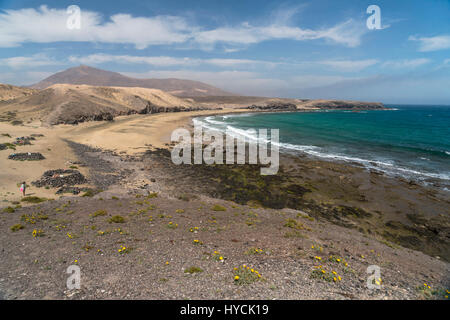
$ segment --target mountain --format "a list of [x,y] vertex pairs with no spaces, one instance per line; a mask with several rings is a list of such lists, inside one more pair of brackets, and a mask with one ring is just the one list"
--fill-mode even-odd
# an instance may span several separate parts
[[17,120],[24,122],[38,119],[45,125],[68,124],[75,124],[86,121],[95,120],[112,120],[115,116],[134,114],[186,111],[200,109],[189,100],[181,99],[161,90],[135,87],[104,87],[84,85],[56,84],[45,89],[37,91],[31,95],[6,101],[0,101],[0,114],[14,114]]
[[135,87],[159,89],[167,92],[173,95],[180,96],[229,96],[234,94],[222,90],[201,82],[189,80],[173,79],[175,78],[165,79],[140,79],[128,77],[116,72],[113,72],[82,65],[81,66],[68,69],[57,73],[31,86],[32,88],[43,89],[55,84],[83,84],[95,86]]
[[26,88],[19,87],[6,84],[0,84],[0,101],[4,101],[13,99],[30,95],[36,92],[37,90]]

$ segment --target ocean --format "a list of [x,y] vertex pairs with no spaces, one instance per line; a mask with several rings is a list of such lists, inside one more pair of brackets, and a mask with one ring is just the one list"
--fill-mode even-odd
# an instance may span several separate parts
[[326,110],[307,112],[261,113],[210,116],[195,119],[196,124],[222,131],[228,130],[235,133],[237,138],[247,134],[242,130],[264,128],[278,128],[280,135],[279,140],[280,152],[305,154],[314,157],[336,161],[357,163],[366,167],[379,170],[391,175],[401,176],[408,179],[419,180],[423,182],[441,180],[447,185],[450,181],[450,106],[427,106],[385,105],[391,110],[372,110],[356,112],[350,111]]

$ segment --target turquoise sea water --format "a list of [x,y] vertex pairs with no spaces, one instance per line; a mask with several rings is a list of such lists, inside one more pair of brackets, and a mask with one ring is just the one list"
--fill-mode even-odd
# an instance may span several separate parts
[[450,180],[450,106],[388,106],[393,110],[363,111],[359,112],[343,111],[296,112],[288,113],[268,113],[229,115],[198,118],[196,122],[208,127],[224,131],[228,129],[237,136],[245,134],[242,130],[254,128],[278,128],[280,132],[280,152],[301,153],[325,159],[358,163],[367,167],[381,170],[387,173],[425,181],[434,180],[444,180],[446,185]]

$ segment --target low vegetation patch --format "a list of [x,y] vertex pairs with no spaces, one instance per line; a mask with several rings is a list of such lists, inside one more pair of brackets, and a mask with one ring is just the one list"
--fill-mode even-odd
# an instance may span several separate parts
[[27,214],[23,214],[21,217],[21,221],[32,224],[34,224],[39,220],[47,220],[48,218],[48,216],[41,213],[39,214],[30,214],[32,215]]
[[195,273],[199,273],[203,272],[203,269],[202,269],[198,267],[192,266],[190,267],[185,269],[184,272],[185,273],[193,274]]
[[9,206],[9,207],[3,209],[2,211],[5,213],[14,213],[15,211],[15,209]]
[[86,188],[84,194],[80,196],[85,197],[92,197],[98,194],[99,193],[100,193],[104,190],[98,189],[90,189]]
[[332,270],[333,271],[328,271],[321,265],[317,266],[315,266],[313,271],[311,273],[311,278],[324,280],[328,282],[339,282],[343,279],[338,275],[336,271]]
[[170,221],[167,226],[167,228],[172,229],[176,229],[178,226],[178,224],[174,223],[171,221]]
[[126,254],[130,252],[131,252],[132,249],[122,245],[121,246],[118,250],[119,254]]
[[249,249],[244,253],[248,255],[253,255],[264,254],[265,252],[265,250],[264,249],[256,248],[257,247],[253,247]]
[[11,121],[11,124],[15,126],[22,125],[23,123],[23,121],[19,120],[15,120]]
[[224,258],[225,259],[222,254],[217,251],[214,251],[212,255],[212,257],[215,261],[224,262]]
[[94,217],[101,216],[105,216],[107,215],[107,211],[105,210],[99,210],[95,211],[92,215]]
[[450,291],[445,289],[440,288],[434,289],[429,285],[426,283],[422,284],[424,285],[418,286],[417,285],[416,289],[419,293],[421,295],[426,299],[444,299],[448,300],[449,299]]
[[12,232],[16,232],[22,229],[24,229],[24,226],[20,224],[17,224],[10,227],[10,228]]
[[111,223],[124,223],[125,221],[125,220],[122,216],[118,215],[116,215],[107,220]]
[[298,230],[310,230],[310,228],[309,228],[298,221],[293,219],[287,219],[284,225],[284,227],[286,227]]
[[234,277],[234,283],[237,285],[245,285],[253,283],[260,280],[262,277],[260,273],[255,269],[243,264],[242,266],[236,267],[233,269]]
[[212,209],[214,211],[226,211],[226,207],[225,207],[217,204],[213,206]]
[[284,235],[285,238],[306,238],[308,237],[300,232],[301,231],[296,230],[293,230],[286,232]]
[[34,229],[32,233],[32,236],[35,237],[41,237],[45,235],[44,231],[40,229]]
[[21,199],[22,202],[35,203],[39,203],[47,201],[49,199],[43,198],[42,198],[35,196],[28,196]]

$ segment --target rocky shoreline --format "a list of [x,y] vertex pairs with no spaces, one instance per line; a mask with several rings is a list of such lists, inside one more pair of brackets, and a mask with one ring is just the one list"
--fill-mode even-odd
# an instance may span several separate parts
[[253,104],[245,108],[250,110],[279,111],[285,111],[308,110],[320,109],[335,110],[352,110],[356,111],[369,110],[383,110],[388,109],[382,103],[372,102],[349,101],[335,100],[301,100],[301,102],[274,102],[270,101],[259,105]]

